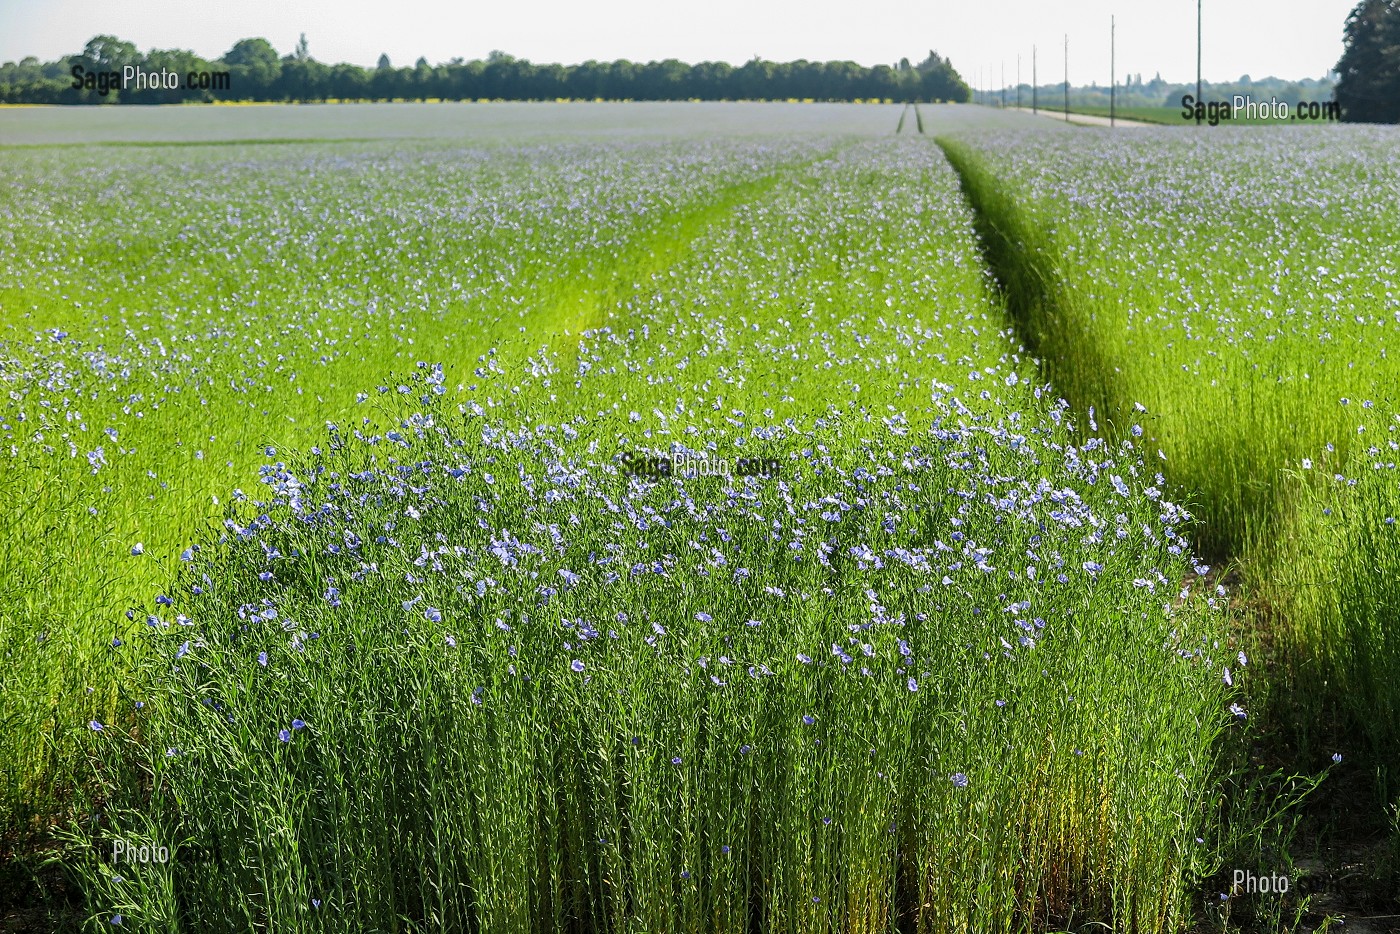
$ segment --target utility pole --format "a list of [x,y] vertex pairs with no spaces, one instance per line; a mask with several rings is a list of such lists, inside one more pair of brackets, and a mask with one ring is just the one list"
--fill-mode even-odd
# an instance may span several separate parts
[[1111,80],[1110,103],[1110,126],[1116,126],[1116,26],[1115,17],[1111,16]]
[[[1201,103],[1202,87],[1201,68],[1202,28],[1202,0],[1198,0],[1197,60],[1196,101],[1198,108]],[[1201,125],[1201,112],[1199,108],[1197,111],[1197,125]]]
[[1064,47],[1064,66],[1065,70],[1064,87],[1064,116],[1067,123],[1069,122],[1069,87],[1068,64],[1068,37],[1066,33]]
[[1005,75],[1004,60],[1001,64],[1000,76],[1001,92],[1001,106],[1004,110],[1006,104]]
[[1033,113],[1038,113],[1038,100],[1037,63],[1037,57],[1036,46],[1033,45],[1033,70],[1032,93],[1032,107]]
[[1018,111],[1022,105],[1021,60],[1021,56],[1018,52],[1017,63],[1017,93],[1016,104]]

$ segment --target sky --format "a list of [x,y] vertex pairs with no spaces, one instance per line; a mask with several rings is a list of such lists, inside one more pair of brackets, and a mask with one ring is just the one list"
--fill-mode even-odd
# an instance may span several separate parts
[[[757,56],[771,60],[853,60],[865,65],[922,59],[931,48],[946,56],[972,85],[990,87],[1015,84],[1018,55],[1023,82],[1031,81],[1032,46],[1036,46],[1040,84],[1064,80],[1066,33],[1070,84],[1109,83],[1109,16],[1116,18],[1118,80],[1130,73],[1182,82],[1196,79],[1196,0],[708,0],[704,3],[673,0],[393,0],[0,0],[0,63],[34,55],[45,61],[80,51],[92,35],[113,34],[141,48],[184,48],[212,60],[241,38],[263,36],[285,55],[305,32],[311,55],[322,62],[372,65],[386,52],[395,65],[410,65],[421,55],[434,64],[456,57],[483,58],[496,49],[536,62],[575,63],[586,60],[720,60],[738,64]],[[1356,0],[1203,0],[1203,76],[1209,82],[1273,75],[1286,78],[1322,77],[1341,57],[1343,24]]]

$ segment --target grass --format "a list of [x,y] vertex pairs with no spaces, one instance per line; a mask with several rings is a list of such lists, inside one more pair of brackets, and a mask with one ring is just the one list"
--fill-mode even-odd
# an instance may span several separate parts
[[[1394,802],[1400,739],[1393,730],[1400,662],[1390,646],[1395,625],[1396,531],[1397,370],[1393,348],[1400,318],[1392,259],[1374,246],[1395,238],[1400,215],[1376,208],[1396,186],[1394,134],[1382,129],[1334,128],[1300,137],[1226,128],[1187,137],[1162,131],[1126,138],[1095,131],[1065,136],[970,135],[943,141],[981,218],[989,260],[999,273],[1010,308],[1057,389],[1120,435],[1125,422],[1143,420],[1148,440],[1164,450],[1172,486],[1202,517],[1196,536],[1205,553],[1238,563],[1257,656],[1270,667],[1254,705],[1266,714],[1261,738],[1303,770],[1322,768],[1335,752],[1374,777],[1379,801]],[[1375,829],[1394,825],[1394,804],[1385,804],[1356,823]]]
[[[15,250],[12,281],[32,284],[0,292],[11,328],[3,374],[12,391],[2,429],[14,447],[5,469],[9,593],[0,628],[18,661],[6,671],[7,718],[19,726],[4,737],[7,809],[17,827],[54,806],[71,789],[72,734],[94,716],[106,716],[126,675],[104,648],[139,627],[122,615],[168,581],[181,553],[223,514],[221,504],[255,466],[264,443],[314,441],[326,419],[351,411],[359,391],[408,367],[414,340],[451,353],[465,321],[474,340],[493,335],[517,362],[533,351],[504,308],[541,307],[539,340],[550,343],[615,275],[624,277],[646,243],[680,239],[704,219],[635,213],[651,204],[681,211],[689,199],[721,197],[727,185],[747,186],[763,174],[763,154],[731,167],[722,149],[691,157],[664,146],[619,166],[611,150],[536,152],[519,158],[425,150],[359,152],[350,167],[320,187],[295,182],[303,166],[338,157],[304,149],[289,157],[247,161],[254,148],[210,154],[239,205],[194,196],[200,185],[178,153],[143,158],[144,176],[90,155],[91,174],[63,178],[64,155],[29,155],[24,193],[10,205],[23,214],[51,197],[89,204],[87,217]],[[372,206],[391,189],[430,212],[393,227]],[[53,295],[21,271],[62,253],[73,272],[53,278]],[[590,232],[574,240],[577,227],[523,234],[543,213],[567,211]],[[403,279],[399,268],[364,271],[358,257],[397,253],[422,271]],[[594,176],[588,206],[574,205],[563,167]],[[247,190],[300,186],[301,208],[276,200],[260,203]],[[111,171],[132,187],[104,208],[94,193]],[[689,177],[694,187],[638,177],[658,164]],[[113,309],[104,296],[110,283],[125,280],[130,269],[138,277]],[[339,213],[332,230],[322,227],[311,207]],[[459,182],[452,197],[434,202],[436,185]],[[168,192],[183,192],[181,211],[160,203]],[[273,332],[264,329],[266,307],[279,308]],[[345,183],[358,190],[356,203],[339,200]],[[244,249],[268,251],[250,262],[238,258]],[[490,211],[471,209],[486,198]]]
[[1213,555],[1242,555],[1273,536],[1275,519],[1287,511],[1278,472],[1332,443],[1348,449],[1354,432],[1343,399],[1387,405],[1397,368],[1385,346],[1397,322],[1387,257],[1371,246],[1395,235],[1400,216],[1371,210],[1372,199],[1395,184],[1388,156],[1394,142],[1382,131],[1338,130],[1297,138],[1228,130],[1211,137],[1154,136],[1123,140],[1104,133],[951,141],[949,149],[980,212],[1028,342],[1045,359],[1049,378],[1080,409],[1119,424],[1135,418],[1138,403],[1152,411],[1147,437],[1164,449],[1179,488],[1199,498],[1204,548]]
[[[1034,930],[1099,921],[1141,930],[1178,930],[1193,915],[1192,890],[1219,867],[1208,818],[1218,806],[1217,741],[1233,717],[1232,656],[1214,593],[1178,598],[1193,572],[1182,511],[1165,501],[1148,449],[1077,428],[1019,355],[950,168],[924,140],[800,139],[661,141],[231,147],[121,154],[28,151],[7,157],[6,413],[6,541],[16,546],[1,630],[20,666],[7,670],[9,813],[70,814],[68,866],[83,883],[91,926],[162,930],[489,929]],[[776,458],[778,478],[647,480],[620,474],[622,455]],[[168,846],[170,863],[113,865],[116,842]]]
[[[196,562],[159,622],[134,721],[141,734],[130,810],[111,805],[92,843],[192,841],[165,866],[86,866],[94,902],[144,927],[344,929],[378,925],[605,930],[814,929],[1023,930],[1064,918],[1122,918],[1136,930],[1174,929],[1187,914],[1186,891],[1211,851],[1192,842],[1210,805],[1208,777],[1226,696],[1208,617],[1168,613],[1141,581],[1173,566],[1170,537],[1090,551],[1113,572],[1011,577],[963,560],[975,545],[1010,558],[1027,548],[1083,558],[1072,523],[1038,536],[1061,504],[1004,506],[977,494],[939,523],[947,490],[1035,491],[1033,481],[1006,482],[1033,462],[1085,495],[1073,512],[1088,522],[1096,498],[1151,523],[1159,504],[1092,489],[1068,435],[1048,418],[1026,438],[1003,432],[998,411],[961,419],[948,399],[949,426],[932,434],[954,457],[921,459],[900,428],[830,411],[815,431],[773,423],[770,454],[786,448],[783,483],[751,481],[724,497],[705,479],[638,484],[588,452],[630,431],[605,415],[511,431],[437,402],[404,419],[388,452],[389,432],[327,445],[324,458],[264,471],[276,495],[216,558]],[[800,549],[801,519],[771,534],[786,501],[825,526]],[[94,735],[94,757],[118,762],[127,737],[110,725]],[[858,512],[863,499],[900,518],[892,533]],[[940,560],[939,526],[972,539]],[[486,499],[491,530],[470,533]],[[848,519],[815,515],[847,500]]]
[[[461,106],[461,125],[402,108],[268,108],[265,128],[183,107],[102,131],[106,113],[9,112],[19,143],[106,138],[114,147],[27,146],[0,153],[0,526],[8,561],[0,586],[2,845],[51,848],[82,894],[86,927],[164,930],[997,931],[1230,929],[1251,911],[1260,930],[1296,927],[1303,903],[1218,899],[1233,870],[1289,867],[1296,813],[1325,775],[1366,773],[1380,803],[1371,825],[1395,827],[1397,532],[1394,261],[1395,136],[1379,129],[1062,132],[972,108],[866,108],[529,106]],[[717,466],[757,457],[778,465],[770,477],[629,476],[635,458]],[[342,140],[346,112],[381,116],[389,142]],[[168,847],[170,862],[116,863],[116,844]],[[1196,550],[1245,580],[1227,591]]]
[[1280,633],[1286,666],[1282,689],[1304,698],[1298,739],[1306,755],[1318,756],[1322,745],[1335,739],[1317,725],[1333,724],[1354,742],[1362,763],[1375,773],[1378,795],[1392,817],[1400,803],[1400,737],[1395,716],[1400,709],[1400,657],[1393,646],[1398,617],[1396,580],[1400,580],[1400,486],[1395,478],[1396,451],[1400,449],[1400,417],[1360,412],[1357,421],[1373,443],[1343,458],[1324,450],[1303,469],[1290,472],[1300,500],[1292,535],[1278,544],[1270,565],[1270,590],[1278,615],[1292,624]]

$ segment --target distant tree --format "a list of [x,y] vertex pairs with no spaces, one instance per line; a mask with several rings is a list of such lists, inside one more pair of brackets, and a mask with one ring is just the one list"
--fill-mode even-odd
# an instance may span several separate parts
[[756,56],[737,69],[734,75],[736,97],[743,99],[761,99],[774,97],[772,90],[779,76],[775,64],[761,59]]
[[653,62],[643,66],[639,77],[640,85],[636,94],[639,99],[658,100],[681,100],[690,97],[689,80],[691,76],[691,67],[675,59],[669,59],[659,62]]
[[[65,77],[69,77],[70,69],[80,68],[89,81],[97,74],[104,82],[109,73],[120,73],[124,67],[141,65],[142,57],[133,44],[109,35],[98,35],[88,41],[82,53],[71,57],[61,69]],[[56,99],[85,103],[113,103],[125,96],[123,92],[111,87],[104,95],[99,88],[71,89],[71,81],[59,92],[58,85],[33,75],[28,81],[28,93],[38,96],[37,102],[49,103]]]
[[378,59],[376,69],[382,71],[392,68],[391,61],[387,53],[382,53]]
[[442,97],[434,71],[425,58],[420,56],[416,62],[410,76],[410,88],[407,95],[422,101],[432,97]]
[[289,101],[323,101],[333,96],[342,96],[336,93],[333,82],[333,70],[326,65],[311,58],[299,59],[294,54],[283,60],[276,95],[278,99]]
[[187,89],[183,87],[185,76],[191,72],[206,72],[214,69],[211,64],[189,50],[163,50],[153,49],[143,59],[141,67],[149,73],[172,72],[179,76],[180,88],[156,88],[123,91],[122,98],[123,102],[148,104],[177,103],[185,100],[206,101],[213,100],[215,95],[209,90]]
[[725,62],[702,62],[694,65],[691,74],[692,89],[691,94],[703,100],[724,100],[733,95],[730,89],[731,77],[734,71],[733,66]]
[[[60,63],[41,64],[34,56],[27,56],[17,65],[10,61],[0,67],[0,102],[19,102],[50,103],[65,99],[74,100],[78,92],[71,90],[70,62],[66,60]],[[78,57],[74,57],[72,64],[79,63]]]
[[309,48],[306,35],[303,31],[300,36],[295,48],[294,57],[296,61],[303,62],[309,60]]
[[608,99],[619,100],[635,98],[636,93],[635,78],[638,71],[638,66],[629,60],[621,59],[609,63],[603,96]]
[[378,65],[369,78],[370,98],[377,100],[390,101],[395,99],[399,96],[402,85],[398,72],[389,62],[387,55],[381,55]]
[[229,66],[270,67],[278,64],[278,56],[275,49],[265,38],[252,38],[238,41],[222,59]]
[[570,69],[569,80],[569,95],[575,99],[588,100],[605,97],[607,93],[608,79],[610,68],[609,63],[589,60]]
[[82,63],[86,69],[97,71],[119,71],[126,66],[138,65],[142,57],[134,44],[109,35],[100,35],[94,37],[87,43],[81,56]]
[[[899,97],[903,87],[900,81],[900,70],[884,65],[877,65],[870,69],[863,82],[864,90],[860,96],[869,99],[895,99]],[[831,99],[841,100],[840,96]]]
[[[859,92],[854,86],[845,67],[851,63],[844,62],[832,63],[815,62],[801,59],[793,62],[775,64],[775,83],[770,93],[775,98],[813,99],[830,100],[836,87],[852,86],[852,96],[858,96]],[[857,69],[864,75],[864,70],[857,65]]]
[[363,100],[369,95],[369,81],[367,69],[348,63],[341,63],[330,67],[327,78],[328,86],[328,97],[344,100]]
[[446,79],[446,96],[454,100],[473,100],[482,96],[482,74],[484,66],[481,61],[462,62],[448,65]]
[[231,72],[230,89],[235,98],[253,100],[267,100],[275,93],[281,74],[282,64],[275,49],[265,38],[251,38],[238,41],[222,59]]
[[1345,49],[1336,67],[1339,77],[1334,92],[1344,120],[1353,122],[1400,123],[1400,0],[1361,0],[1347,18],[1344,37]]
[[921,96],[923,100],[941,100],[963,102],[970,100],[970,89],[953,67],[950,61],[944,58],[934,51],[930,50],[928,57],[916,67],[921,76]]

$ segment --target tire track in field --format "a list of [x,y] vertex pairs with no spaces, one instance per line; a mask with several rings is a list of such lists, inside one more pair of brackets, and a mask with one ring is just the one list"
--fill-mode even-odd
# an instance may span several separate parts
[[[1121,383],[1114,376],[1119,367],[1103,353],[1091,334],[1079,332],[1061,284],[1064,280],[1046,243],[1023,220],[1013,200],[981,164],[972,149],[960,142],[941,136],[934,139],[959,177],[961,190],[970,207],[981,244],[983,259],[994,275],[1006,306],[1008,319],[1018,338],[1035,358],[1041,374],[1080,416],[1092,413],[1106,421],[1111,414],[1131,407],[1131,400],[1123,399]],[[1089,365],[1069,365],[1068,360],[1089,361]]]
[[[1231,521],[1228,503],[1212,502],[1204,477],[1232,467],[1223,450],[1243,445],[1244,427],[1240,435],[1193,459],[1174,459],[1162,469],[1180,496],[1191,502],[1198,519],[1193,534],[1196,553],[1218,569],[1188,580],[1193,588],[1228,583],[1234,633],[1253,657],[1264,657],[1272,670],[1244,701],[1257,725],[1241,747],[1223,753],[1253,762],[1281,763],[1297,759],[1299,748],[1325,735],[1333,748],[1343,748],[1361,739],[1346,730],[1337,697],[1309,697],[1301,704],[1291,697],[1306,679],[1298,673],[1318,664],[1297,640],[1295,630],[1319,626],[1319,621],[1272,594],[1270,588],[1306,589],[1335,585],[1336,581],[1297,573],[1300,558],[1269,550],[1296,538],[1298,502],[1276,492],[1271,482],[1236,471],[1229,480],[1242,491],[1237,511],[1266,525],[1252,540]],[[1094,405],[1105,423],[1113,413],[1130,411],[1133,401],[1115,375],[1132,365],[1131,358],[1114,359],[1099,344],[1083,316],[1074,314],[1071,280],[1058,268],[1053,240],[1034,229],[1013,199],[967,144],[941,136],[935,140],[959,176],[964,196],[973,210],[986,264],[998,280],[1014,330],[1036,357],[1041,374],[1081,417]],[[1380,880],[1387,832],[1394,846],[1394,826],[1381,817],[1385,809],[1355,772],[1337,799],[1304,802],[1310,792],[1266,787],[1243,766],[1234,765],[1229,780],[1232,790],[1218,833],[1249,852],[1262,845],[1277,847],[1308,884],[1299,917],[1345,919],[1349,932],[1376,932],[1369,922],[1400,917],[1366,913],[1389,894],[1383,883],[1341,885],[1338,880],[1366,874]],[[1197,884],[1197,897],[1224,883],[1224,868]],[[1300,837],[1280,815],[1302,804],[1292,819],[1308,828]],[[1337,683],[1336,676],[1312,671],[1313,684]],[[1322,824],[1344,828],[1334,841]],[[1108,437],[1123,432],[1120,426],[1106,424]],[[1256,406],[1251,382],[1247,407]],[[1087,367],[1070,364],[1075,359],[1088,361]]]
[[[1030,223],[1015,200],[982,163],[972,146],[940,136],[936,141],[959,176],[963,193],[972,208],[984,259],[998,283],[1013,330],[1035,358],[1041,375],[1070,405],[1080,420],[1115,443],[1127,434],[1127,423],[1136,401],[1121,374],[1134,365],[1132,359],[1108,351],[1092,328],[1092,309],[1077,309],[1070,279],[1060,268],[1053,238]],[[1203,495],[1201,464],[1227,464],[1223,455],[1194,462],[1175,460],[1163,468],[1178,499],[1186,501],[1198,520],[1193,537],[1196,551],[1214,565],[1238,560],[1251,547],[1231,521],[1227,505]],[[1235,481],[1245,497],[1239,511],[1275,520],[1279,507],[1268,506],[1270,489],[1239,476]],[[1150,432],[1142,443],[1158,444]]]
[[605,325],[630,298],[645,288],[658,274],[687,260],[708,230],[732,217],[741,206],[761,199],[795,173],[832,155],[842,147],[836,147],[801,161],[779,166],[755,178],[722,188],[715,197],[705,198],[670,214],[657,229],[627,244],[611,261],[594,267],[549,306],[545,314],[548,325],[525,335],[537,350],[543,339],[550,353],[564,359],[577,350],[577,342],[585,332]]

